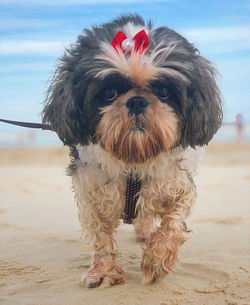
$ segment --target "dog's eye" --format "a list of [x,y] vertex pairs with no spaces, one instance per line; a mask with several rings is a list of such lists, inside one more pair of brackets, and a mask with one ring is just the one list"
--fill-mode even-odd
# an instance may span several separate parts
[[113,88],[111,87],[107,87],[109,88],[105,88],[104,91],[104,96],[105,100],[110,101],[112,101],[116,99],[118,95],[117,91]]
[[168,89],[169,88],[163,87],[158,87],[156,90],[156,94],[159,98],[163,99],[167,99],[169,97],[170,93]]

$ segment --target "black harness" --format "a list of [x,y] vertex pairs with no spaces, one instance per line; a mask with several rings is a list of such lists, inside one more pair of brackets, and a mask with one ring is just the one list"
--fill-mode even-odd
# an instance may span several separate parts
[[134,175],[130,173],[127,178],[126,198],[125,208],[123,216],[123,221],[128,224],[132,224],[137,215],[136,206],[139,196],[139,192],[141,188],[141,181],[138,176],[139,175]]
[[[132,224],[137,215],[136,206],[137,201],[138,201],[140,189],[141,189],[141,180],[140,180],[138,175],[136,174],[129,173],[127,177],[126,196],[125,207],[124,211],[122,215],[123,222],[127,224]],[[72,155],[75,160],[80,160],[80,157],[78,151],[76,147],[72,147]]]

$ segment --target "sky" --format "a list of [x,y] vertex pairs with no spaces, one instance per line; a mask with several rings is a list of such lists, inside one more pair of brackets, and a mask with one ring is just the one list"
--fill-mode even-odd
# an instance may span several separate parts
[[[57,60],[63,55],[65,47],[74,42],[83,29],[100,24],[125,13],[138,13],[146,20],[152,20],[155,28],[163,25],[174,29],[185,37],[197,47],[202,55],[212,61],[219,73],[218,82],[222,95],[224,106],[224,122],[233,122],[237,113],[242,113],[246,122],[250,122],[250,0],[167,0],[163,1],[159,0],[150,1],[144,0],[33,0],[0,0],[0,118],[38,122],[42,121],[40,116],[47,88],[57,64]],[[0,124],[0,131],[15,130],[19,128],[4,124]]]

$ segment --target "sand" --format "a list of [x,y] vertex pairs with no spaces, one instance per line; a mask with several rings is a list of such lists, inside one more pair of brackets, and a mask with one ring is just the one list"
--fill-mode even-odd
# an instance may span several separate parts
[[140,271],[141,245],[135,242],[132,226],[121,224],[116,236],[120,253],[119,262],[124,268],[127,278],[127,284],[105,289],[87,289],[79,286],[80,275],[88,269],[91,256],[90,252],[84,250],[80,239],[81,233],[77,217],[77,211],[71,190],[71,179],[64,174],[68,159],[66,148],[30,148],[0,149],[0,304],[7,305],[118,305],[122,304],[131,305],[211,305],[243,305],[250,304],[249,291],[249,269],[250,265],[249,254],[249,229],[250,169],[250,143],[212,143],[207,149],[206,155],[196,179],[198,187],[198,198],[191,216],[186,223],[192,231],[186,243],[182,246],[175,272],[153,285],[141,285],[142,276]]

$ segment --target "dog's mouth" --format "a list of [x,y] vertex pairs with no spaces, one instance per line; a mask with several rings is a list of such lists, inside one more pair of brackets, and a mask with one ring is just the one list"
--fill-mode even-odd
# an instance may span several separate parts
[[128,127],[128,132],[140,132],[144,133],[146,132],[146,128],[145,119],[142,115],[135,115],[131,117],[130,120]]
[[96,137],[97,141],[101,148],[117,159],[129,164],[141,164],[155,157],[164,151],[168,151],[175,143],[178,137],[177,128],[177,120],[172,111],[161,110],[162,108],[158,109],[157,116],[154,108],[142,113],[130,114],[126,111],[117,113],[117,109],[114,107],[110,109],[105,108],[103,112],[103,116],[97,127]]

